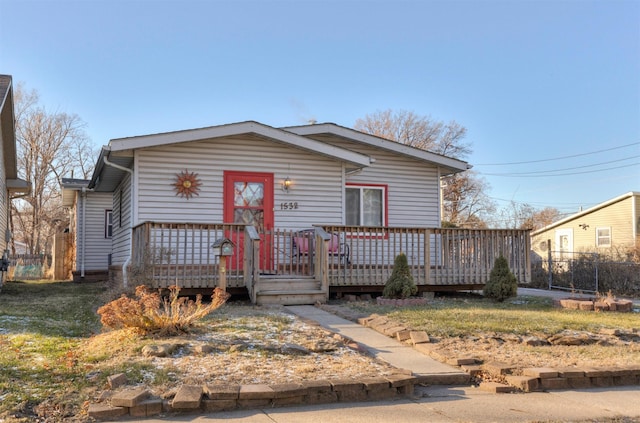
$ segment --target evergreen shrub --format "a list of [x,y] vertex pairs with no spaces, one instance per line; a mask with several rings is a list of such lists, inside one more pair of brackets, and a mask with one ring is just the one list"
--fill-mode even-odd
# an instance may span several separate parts
[[392,298],[407,298],[416,294],[418,290],[415,284],[409,267],[407,258],[404,253],[400,253],[395,259],[392,274],[386,282],[383,291],[383,297]]
[[517,296],[517,279],[510,270],[507,260],[501,254],[495,261],[488,280],[484,287],[483,294],[487,297],[495,300],[501,302],[508,298]]

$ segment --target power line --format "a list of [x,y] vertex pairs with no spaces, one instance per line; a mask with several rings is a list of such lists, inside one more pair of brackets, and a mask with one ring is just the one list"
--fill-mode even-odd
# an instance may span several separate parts
[[633,156],[621,159],[608,161],[599,163],[581,166],[560,169],[548,170],[543,170],[532,172],[525,172],[503,173],[482,173],[486,175],[497,176],[504,176],[527,175],[533,175],[545,173],[550,173],[566,171],[571,170],[581,169],[619,162],[634,159],[640,157],[640,155],[635,155],[637,156]]
[[640,145],[640,142],[637,142],[629,144],[601,150],[590,152],[572,155],[553,158],[536,160],[530,161],[512,162],[508,163],[489,163],[475,164],[475,166],[495,166],[514,165],[523,164],[538,163],[542,162],[562,160],[564,159],[578,157],[595,154],[624,148],[637,145]]
[[552,174],[548,175],[534,174],[516,174],[514,173],[510,174],[506,173],[483,173],[479,172],[480,174],[490,176],[496,176],[519,177],[525,177],[529,178],[534,177],[546,177],[567,176],[594,173],[611,170],[616,170],[622,168],[640,165],[640,162],[627,165],[613,167],[588,171],[567,173]]

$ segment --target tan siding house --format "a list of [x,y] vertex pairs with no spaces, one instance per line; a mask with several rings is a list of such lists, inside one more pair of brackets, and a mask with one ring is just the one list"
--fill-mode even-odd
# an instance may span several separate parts
[[606,254],[616,254],[640,245],[640,192],[629,192],[571,216],[539,230],[532,232],[532,239],[531,243],[533,251],[542,258],[547,257],[548,253],[547,242],[550,241],[552,252],[557,256],[567,253],[580,252],[598,252]]

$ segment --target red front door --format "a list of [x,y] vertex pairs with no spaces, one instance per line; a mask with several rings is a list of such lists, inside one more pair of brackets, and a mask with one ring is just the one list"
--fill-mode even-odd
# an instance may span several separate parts
[[[240,223],[254,226],[260,234],[270,233],[273,227],[274,187],[274,178],[272,173],[263,173],[232,171],[224,171],[224,223]],[[264,239],[261,243],[260,256],[261,269],[271,269],[271,250]],[[239,258],[243,257],[244,242],[242,237],[233,240],[239,252]],[[232,269],[242,267],[242,263],[234,259],[230,265]]]

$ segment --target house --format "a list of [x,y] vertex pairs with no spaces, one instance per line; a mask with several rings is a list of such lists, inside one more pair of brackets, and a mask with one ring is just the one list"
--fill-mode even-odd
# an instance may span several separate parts
[[[111,275],[126,284],[141,280],[160,288],[175,284],[192,289],[211,288],[224,282],[229,289],[246,290],[257,303],[292,303],[325,301],[330,291],[380,291],[392,270],[394,257],[402,252],[408,256],[418,285],[428,291],[434,284],[476,288],[484,283],[496,254],[508,255],[522,280],[528,279],[528,231],[489,232],[440,230],[440,177],[469,169],[467,162],[414,148],[330,123],[278,128],[252,121],[224,125],[111,140],[102,150],[87,189],[94,193],[112,194],[112,254]],[[215,254],[210,246],[225,238],[235,247],[230,257]]]
[[640,246],[640,192],[629,192],[570,216],[531,233],[532,241],[532,251],[545,260],[550,253],[556,258],[570,257],[575,252],[598,252],[608,255],[621,253]]
[[[2,156],[0,160],[0,209],[0,249],[3,253],[3,259],[9,255],[9,243],[11,239],[10,220],[11,200],[26,195],[30,192],[30,184],[18,177],[16,148],[15,122],[13,96],[13,86],[12,77],[8,75],[0,75],[0,141],[1,145],[0,152]],[[2,278],[4,278],[5,268],[2,272]]]
[[63,178],[61,187],[62,199],[62,205],[69,210],[69,226],[66,232],[56,237],[55,260],[57,266],[61,261],[66,264],[55,278],[68,278],[70,273],[71,279],[77,282],[85,281],[106,280],[108,276],[108,272],[111,250],[112,228],[112,210],[113,198],[111,193],[95,192],[87,189],[90,180]]

